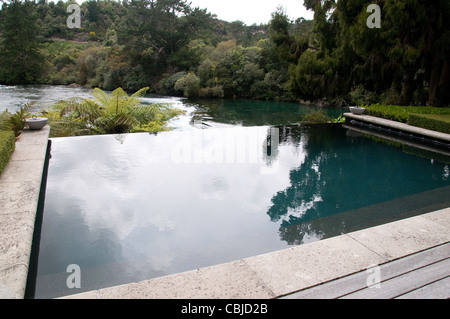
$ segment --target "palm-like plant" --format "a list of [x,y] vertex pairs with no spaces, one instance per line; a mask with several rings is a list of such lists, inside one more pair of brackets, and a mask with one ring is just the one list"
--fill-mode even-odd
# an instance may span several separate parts
[[146,87],[129,96],[121,87],[109,94],[97,88],[93,90],[92,94],[95,99],[79,99],[77,98],[59,102],[53,106],[59,113],[62,121],[71,121],[84,122],[87,129],[95,133],[108,134],[127,133],[131,131],[146,131],[145,127],[151,122],[164,122],[170,118],[180,114],[180,112],[172,110],[168,105],[164,104],[142,105],[140,98],[150,89]]

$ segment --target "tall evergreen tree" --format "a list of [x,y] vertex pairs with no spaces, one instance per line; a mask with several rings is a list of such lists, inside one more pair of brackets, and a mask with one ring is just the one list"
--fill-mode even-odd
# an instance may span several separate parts
[[0,48],[0,82],[8,84],[12,84],[35,83],[41,74],[43,62],[43,57],[39,50],[40,44],[36,10],[34,2],[27,0],[22,1],[18,0],[13,0],[8,4],[3,4],[0,22],[1,37]]

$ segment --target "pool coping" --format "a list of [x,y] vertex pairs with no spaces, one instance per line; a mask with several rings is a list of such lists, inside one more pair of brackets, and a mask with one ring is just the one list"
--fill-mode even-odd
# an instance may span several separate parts
[[218,265],[153,279],[61,297],[60,299],[270,299],[282,297],[305,289],[347,276],[450,242],[450,208],[358,231],[311,243]]
[[409,133],[427,137],[440,140],[447,142],[450,142],[450,134],[434,131],[419,127],[410,125],[396,121],[389,120],[381,118],[368,115],[357,115],[350,113],[344,113],[343,115],[347,120],[351,119],[385,127],[396,130]]
[[40,130],[34,131],[24,129],[16,141],[15,150],[0,177],[0,295],[0,299],[23,299],[25,295],[28,274],[30,267],[31,247],[32,247],[35,224],[47,151],[50,127],[47,126]]

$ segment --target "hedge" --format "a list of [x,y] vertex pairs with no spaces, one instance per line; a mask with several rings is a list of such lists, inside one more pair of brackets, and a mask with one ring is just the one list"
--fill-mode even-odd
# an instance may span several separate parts
[[11,131],[0,131],[0,176],[3,171],[3,170],[9,161],[11,156],[15,149],[15,143],[16,139],[14,133]]
[[410,125],[441,132],[445,133],[450,134],[450,115],[448,114],[443,115],[433,114],[410,114],[407,123]]
[[387,105],[382,105],[375,104],[371,105],[365,105],[364,108],[366,108],[366,114],[400,122],[407,123],[409,119],[410,114],[436,114],[441,115],[450,114],[450,108],[442,108],[427,106],[409,106]]

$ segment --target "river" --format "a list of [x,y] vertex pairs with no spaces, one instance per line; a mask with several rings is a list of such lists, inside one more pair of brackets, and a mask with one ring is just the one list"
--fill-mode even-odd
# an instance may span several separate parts
[[[200,127],[205,128],[234,127],[232,126],[243,127],[273,125],[286,125],[299,123],[307,113],[318,110],[318,106],[310,105],[302,105],[298,103],[292,103],[268,101],[210,99],[190,101],[184,98],[152,95],[148,95],[141,99],[143,104],[168,103],[174,107],[185,111],[185,115],[179,117],[171,121],[168,125],[174,130],[181,130]],[[34,102],[31,111],[37,114],[58,101],[76,97],[87,98],[93,98],[91,94],[92,89],[80,87],[45,85],[28,85],[10,86],[0,85],[0,112],[7,110],[12,113],[16,112],[23,105]],[[329,108],[325,111],[332,117],[338,117],[344,110],[337,108]]]

